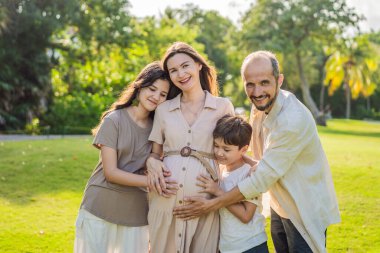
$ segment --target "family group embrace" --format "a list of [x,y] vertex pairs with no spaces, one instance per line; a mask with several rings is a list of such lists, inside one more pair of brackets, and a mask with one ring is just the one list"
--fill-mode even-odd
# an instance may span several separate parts
[[87,183],[77,219],[74,252],[81,253],[194,253],[240,252],[261,253],[268,252],[265,218],[262,213],[262,194],[267,192],[270,197],[270,226],[271,236],[276,252],[326,252],[327,226],[341,221],[329,165],[318,135],[314,118],[306,107],[291,93],[281,89],[284,78],[279,69],[279,63],[274,54],[267,51],[257,51],[250,54],[244,59],[241,68],[242,84],[252,107],[249,123],[234,114],[234,108],[229,99],[218,96],[217,71],[194,49],[184,42],[176,42],[169,47],[161,61],[148,64],[102,116],[98,125],[93,130],[93,145],[100,150],[99,161]]

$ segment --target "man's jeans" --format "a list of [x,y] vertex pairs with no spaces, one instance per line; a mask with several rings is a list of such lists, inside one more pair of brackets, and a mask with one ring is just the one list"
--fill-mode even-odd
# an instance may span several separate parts
[[277,253],[289,253],[287,252],[296,253],[312,253],[312,251],[306,242],[290,220],[291,219],[281,218],[271,207],[271,234],[275,249]]

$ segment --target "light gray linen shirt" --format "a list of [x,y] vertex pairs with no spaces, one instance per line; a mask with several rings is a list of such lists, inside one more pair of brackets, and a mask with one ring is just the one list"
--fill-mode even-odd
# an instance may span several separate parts
[[340,216],[335,192],[329,165],[318,135],[315,122],[309,110],[290,92],[280,90],[277,99],[268,115],[253,108],[252,113],[252,122],[254,130],[252,145],[254,157],[260,159],[255,172],[249,177],[238,184],[240,192],[247,198],[255,197],[268,190],[271,197],[271,206],[280,216],[290,219],[308,244],[314,252],[326,252],[325,245],[325,231],[330,224],[340,222]]

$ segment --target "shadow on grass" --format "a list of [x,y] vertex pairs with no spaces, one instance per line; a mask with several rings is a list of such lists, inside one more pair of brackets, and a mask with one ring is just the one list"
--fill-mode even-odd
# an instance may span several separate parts
[[55,140],[33,141],[7,142],[0,143],[0,197],[13,204],[24,205],[32,204],[42,198],[49,198],[54,199],[55,195],[68,192],[68,198],[75,197],[82,194],[87,181],[96,165],[98,158],[98,151],[92,147],[90,138],[85,138],[81,139],[65,139]]

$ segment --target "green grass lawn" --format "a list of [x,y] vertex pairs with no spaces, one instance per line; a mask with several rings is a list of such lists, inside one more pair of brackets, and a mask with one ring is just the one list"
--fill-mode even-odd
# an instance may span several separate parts
[[[96,149],[91,146],[91,137],[86,138],[67,138],[55,140],[8,142],[0,142],[0,252],[72,252],[74,236],[74,223],[84,187],[97,161],[98,153]],[[320,135],[331,166],[341,212],[342,222],[329,228],[327,246],[329,252],[380,252],[380,124],[357,121],[331,120],[326,128],[319,128]],[[271,252],[274,252],[270,242]]]

